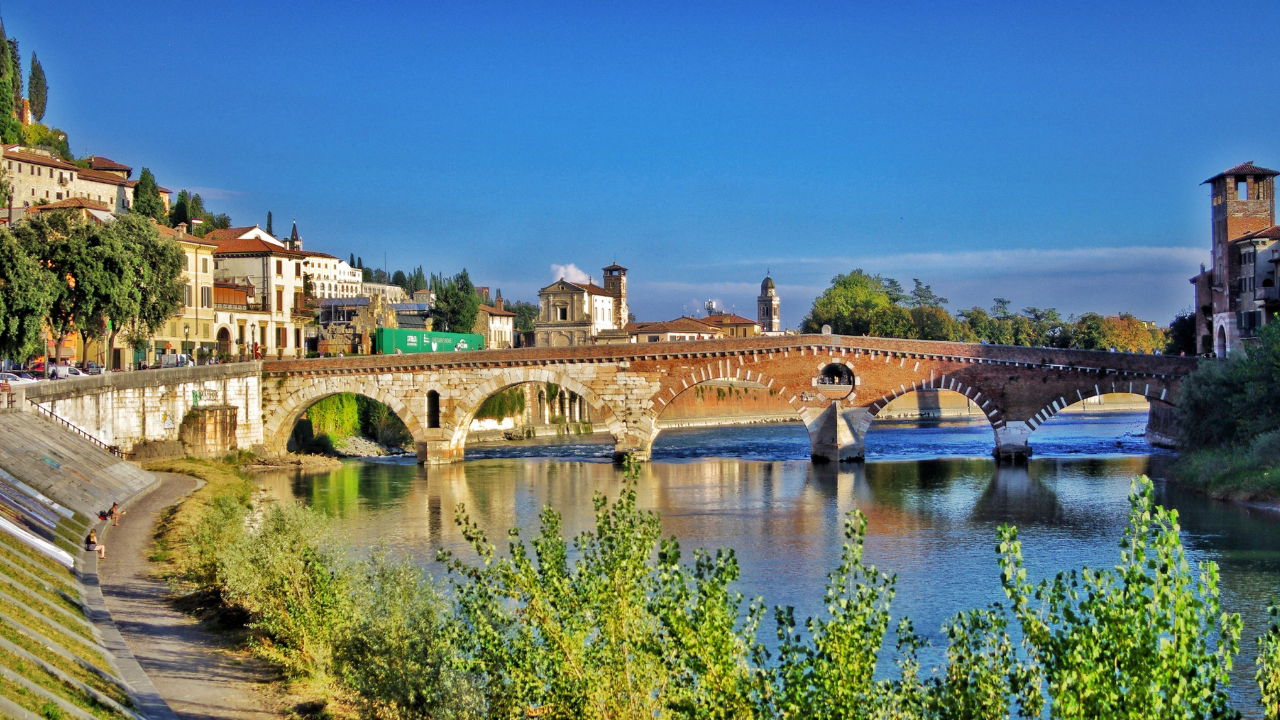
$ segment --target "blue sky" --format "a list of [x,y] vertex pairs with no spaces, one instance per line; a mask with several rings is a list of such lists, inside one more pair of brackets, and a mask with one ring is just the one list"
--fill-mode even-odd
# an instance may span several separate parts
[[644,321],[693,312],[708,297],[753,317],[760,278],[770,268],[781,293],[785,327],[795,327],[834,274],[859,267],[903,280],[919,277],[960,308],[1008,296],[1016,307],[1053,306],[1066,313],[1130,311],[1163,322],[1191,302],[1189,278],[1208,257],[1207,177],[1246,159],[1280,169],[1276,54],[1270,51],[1268,29],[1280,25],[1280,4],[1255,4],[1240,12],[1201,3],[1082,3],[1054,8],[1035,3],[295,3],[116,4],[8,2],[2,8],[6,29],[21,42],[24,69],[34,48],[50,80],[48,122],[68,131],[76,154],[97,154],[154,171],[163,186],[199,190],[212,210],[228,212],[237,224],[262,224],[271,209],[278,233],[295,217],[309,249],[449,274],[467,266],[477,283],[501,288],[509,299],[530,299],[567,264],[593,275],[615,260],[629,268],[632,310]]

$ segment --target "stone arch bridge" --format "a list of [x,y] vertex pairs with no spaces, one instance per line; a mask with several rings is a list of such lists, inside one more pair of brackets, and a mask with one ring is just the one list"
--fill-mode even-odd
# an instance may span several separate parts
[[296,423],[311,404],[334,393],[355,392],[385,403],[401,418],[414,438],[420,463],[447,463],[462,460],[470,422],[485,399],[496,391],[523,383],[551,383],[582,397],[592,408],[594,417],[615,440],[615,456],[648,459],[663,409],[683,392],[708,381],[727,380],[756,384],[785,401],[808,428],[813,458],[824,462],[862,459],[866,431],[875,415],[897,396],[925,389],[954,390],[973,400],[991,422],[997,457],[1016,460],[1030,456],[1028,439],[1034,429],[1066,406],[1097,395],[1116,392],[1142,395],[1152,403],[1148,435],[1156,444],[1170,444],[1176,433],[1171,414],[1183,378],[1196,367],[1196,358],[827,335],[797,335],[731,340],[484,351],[458,354],[373,356],[263,362],[261,370],[262,443],[270,450],[283,450]]

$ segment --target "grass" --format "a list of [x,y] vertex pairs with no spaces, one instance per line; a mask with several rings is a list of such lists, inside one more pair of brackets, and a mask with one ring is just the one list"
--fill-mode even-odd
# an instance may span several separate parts
[[1261,462],[1248,453],[1235,450],[1210,449],[1184,453],[1174,465],[1173,472],[1176,479],[1182,484],[1195,488],[1215,498],[1242,500],[1280,500],[1280,467],[1269,463]]
[[[22,677],[64,699],[93,716],[106,719],[125,718],[125,716],[98,701],[80,689],[68,685],[62,680],[41,667],[33,664],[16,655],[0,649],[0,664]],[[28,691],[4,680],[0,680],[0,692],[21,706],[43,717],[50,717],[41,713],[41,709],[49,701],[40,699]]]
[[69,569],[21,543],[7,533],[0,531],[0,555],[15,565],[31,573],[55,589],[61,591],[74,598],[81,595],[75,586]]
[[205,481],[205,485],[198,489],[179,504],[168,509],[160,518],[155,534],[155,539],[150,555],[151,560],[161,565],[161,574],[172,575],[174,569],[185,567],[186,553],[181,540],[195,525],[213,498],[230,493],[247,506],[255,488],[249,477],[234,462],[243,461],[242,456],[222,460],[188,458],[173,460],[159,460],[146,463],[142,466],[149,471],[178,473],[196,477]]
[[[0,568],[0,590],[20,601],[30,608],[41,608],[45,606],[37,598],[43,598],[55,606],[63,608],[79,618],[85,618],[83,607],[69,600],[65,596],[38,585],[16,582],[11,578],[4,575]],[[86,625],[74,621],[62,623],[59,615],[37,610],[41,614],[58,621],[60,625],[91,641],[93,640],[92,633]]]
[[78,638],[68,634],[64,626],[26,608],[17,606],[6,598],[0,596],[0,613],[6,621],[17,623],[35,632],[56,643],[69,652],[105,671],[109,671],[111,666],[100,650],[90,646],[94,642],[92,639]]
[[30,638],[22,634],[6,622],[0,622],[0,636],[73,678],[104,694],[124,707],[128,707],[132,704],[127,694],[116,684],[72,661],[46,648]]

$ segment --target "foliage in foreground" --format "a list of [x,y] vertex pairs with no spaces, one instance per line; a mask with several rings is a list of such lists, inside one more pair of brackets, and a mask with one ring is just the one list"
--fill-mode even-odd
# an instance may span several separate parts
[[[376,555],[363,563],[344,561],[314,514],[297,508],[275,508],[249,528],[244,515],[215,503],[207,504],[210,525],[190,538],[217,539],[214,575],[225,602],[246,611],[260,651],[293,675],[329,676],[360,702],[362,716],[386,718],[990,718],[1010,716],[1068,718],[1213,718],[1234,716],[1227,703],[1228,672],[1238,651],[1240,620],[1219,607],[1216,565],[1189,566],[1181,545],[1176,513],[1154,505],[1149,481],[1136,481],[1119,561],[1112,569],[1069,571],[1035,584],[1028,579],[1016,529],[1000,528],[997,552],[1007,602],[959,614],[945,624],[946,662],[941,668],[922,669],[917,655],[925,643],[906,618],[893,622],[894,577],[864,562],[865,518],[856,511],[847,519],[841,564],[828,576],[823,613],[800,622],[790,607],[772,612],[777,639],[769,650],[760,635],[767,613],[763,600],[746,601],[733,587],[740,571],[732,550],[696,551],[688,563],[675,539],[662,539],[658,517],[637,507],[635,486],[628,482],[614,502],[595,497],[596,527],[567,541],[557,512],[544,509],[538,534],[526,541],[513,529],[502,553],[460,506],[457,520],[476,554],[472,560],[442,552],[451,577],[448,599],[415,567]],[[1263,639],[1258,678],[1272,717],[1280,703],[1280,627]]]

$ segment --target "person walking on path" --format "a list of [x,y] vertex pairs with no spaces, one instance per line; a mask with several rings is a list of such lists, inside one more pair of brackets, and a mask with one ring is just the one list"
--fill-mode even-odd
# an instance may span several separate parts
[[106,546],[98,541],[97,534],[95,529],[91,529],[85,541],[85,549],[88,551],[96,551],[100,559],[105,559]]

